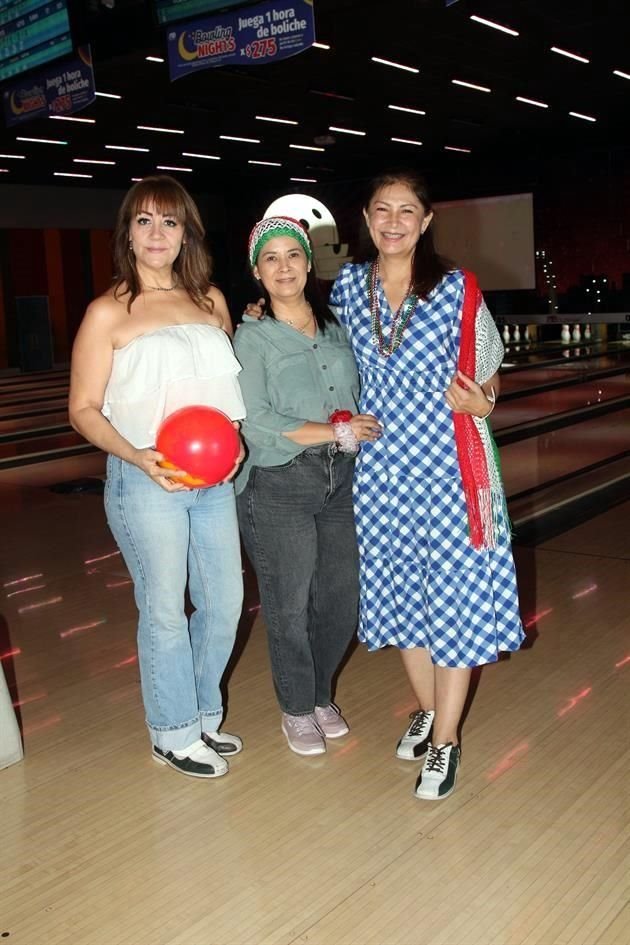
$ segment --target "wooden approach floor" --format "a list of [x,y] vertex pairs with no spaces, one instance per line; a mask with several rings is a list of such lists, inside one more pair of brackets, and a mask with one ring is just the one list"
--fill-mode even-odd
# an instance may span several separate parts
[[226,777],[208,783],[185,778],[151,761],[139,693],[134,609],[129,579],[105,525],[99,496],[70,496],[5,484],[0,487],[4,539],[0,553],[0,648],[8,681],[17,687],[26,761],[1,771],[0,940],[8,945],[628,945],[628,675],[630,671],[630,502],[536,548],[516,550],[523,611],[529,637],[526,649],[482,671],[464,728],[462,772],[455,795],[441,803],[418,802],[412,794],[417,765],[396,761],[393,748],[413,706],[395,650],[372,654],[354,648],[339,678],[337,697],[353,729],[323,757],[305,760],[287,751],[270,682],[263,626],[256,610],[255,588],[250,587],[229,688],[227,730],[242,734],[246,746]]

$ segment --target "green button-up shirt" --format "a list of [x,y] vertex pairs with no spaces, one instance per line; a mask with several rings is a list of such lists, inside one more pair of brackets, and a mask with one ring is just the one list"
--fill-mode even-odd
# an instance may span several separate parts
[[299,429],[306,421],[325,422],[334,410],[347,409],[356,414],[359,395],[359,378],[354,358],[343,328],[336,324],[327,324],[325,332],[318,330],[315,337],[311,338],[270,317],[256,319],[246,316],[237,331],[234,342],[236,355],[243,368],[239,380],[247,412],[242,431],[248,450],[248,456],[236,480],[236,492],[243,491],[252,466],[274,466],[286,463],[306,448],[282,435]]

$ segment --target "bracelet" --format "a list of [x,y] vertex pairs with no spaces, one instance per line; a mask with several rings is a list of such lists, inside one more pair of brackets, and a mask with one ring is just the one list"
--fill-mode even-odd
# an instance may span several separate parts
[[337,445],[340,451],[346,453],[353,454],[358,451],[359,444],[349,421],[352,419],[352,413],[347,410],[336,410],[329,417],[329,421],[332,425],[334,438]]
[[494,409],[496,405],[496,394],[493,386],[491,389],[491,396],[486,395],[487,399],[490,404],[490,408],[487,413],[479,419],[487,419],[490,415]]

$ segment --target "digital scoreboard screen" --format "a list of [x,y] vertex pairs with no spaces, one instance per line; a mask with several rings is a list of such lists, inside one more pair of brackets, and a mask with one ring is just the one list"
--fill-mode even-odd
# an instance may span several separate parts
[[34,69],[73,51],[67,0],[0,0],[0,82],[28,70]]
[[248,0],[155,0],[157,17],[159,24],[166,24],[215,12],[219,10],[244,4]]

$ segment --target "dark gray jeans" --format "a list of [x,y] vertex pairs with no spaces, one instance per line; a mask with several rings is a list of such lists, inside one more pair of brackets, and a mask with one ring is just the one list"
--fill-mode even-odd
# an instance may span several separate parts
[[307,448],[287,464],[271,467],[253,467],[246,489],[236,498],[239,522],[246,549],[257,575],[263,615],[266,625],[274,686],[281,709],[292,716],[312,713],[315,705],[326,706],[331,702],[331,680],[356,629],[358,604],[358,558],[352,504],[353,458],[336,451],[334,446]]

